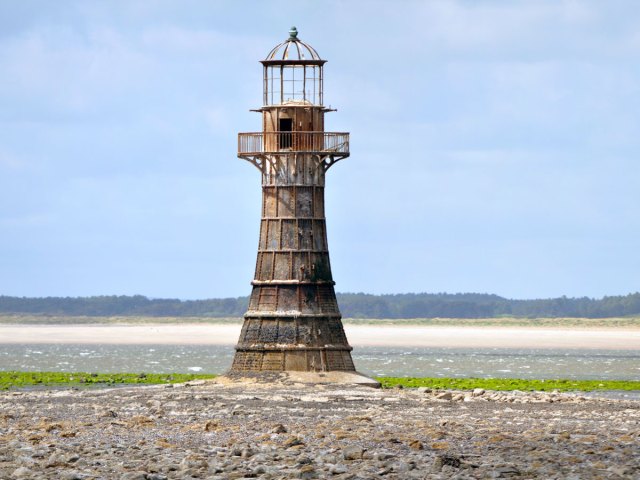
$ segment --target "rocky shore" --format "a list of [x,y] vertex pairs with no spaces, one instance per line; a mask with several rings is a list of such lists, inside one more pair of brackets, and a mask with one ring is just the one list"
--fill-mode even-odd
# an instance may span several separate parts
[[261,478],[266,479],[378,479],[523,478],[565,479],[640,479],[640,401],[593,399],[568,394],[432,391],[425,389],[377,390],[365,387],[285,385],[225,385],[197,381],[191,384],[79,391],[58,390],[0,393],[0,479],[115,479],[132,480]]

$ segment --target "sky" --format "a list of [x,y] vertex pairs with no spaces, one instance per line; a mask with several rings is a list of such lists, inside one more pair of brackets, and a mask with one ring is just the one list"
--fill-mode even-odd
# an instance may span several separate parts
[[31,296],[143,295],[166,298],[197,299],[248,295],[254,271],[260,218],[260,174],[251,164],[236,158],[237,132],[260,131],[260,115],[249,111],[262,105],[261,59],[296,26],[301,40],[310,43],[328,63],[325,67],[325,103],[338,111],[327,115],[326,131],[351,131],[351,156],[328,170],[326,193],[328,236],[336,291],[376,293],[439,292],[486,292],[513,298],[617,295],[640,291],[640,11],[636,1],[374,1],[115,1],[21,0],[0,2],[0,295]]

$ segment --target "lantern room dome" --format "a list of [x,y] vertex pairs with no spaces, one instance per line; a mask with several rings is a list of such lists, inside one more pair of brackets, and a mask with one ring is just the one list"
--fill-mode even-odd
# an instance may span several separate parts
[[326,61],[322,60],[314,48],[298,39],[298,30],[293,26],[289,32],[289,38],[272,49],[262,62],[264,71],[264,86],[263,105],[323,105],[323,67]]
[[296,27],[292,27],[289,33],[289,38],[272,49],[262,63],[274,64],[291,63],[311,63],[320,64],[324,63],[315,49],[306,43],[297,38],[298,34]]

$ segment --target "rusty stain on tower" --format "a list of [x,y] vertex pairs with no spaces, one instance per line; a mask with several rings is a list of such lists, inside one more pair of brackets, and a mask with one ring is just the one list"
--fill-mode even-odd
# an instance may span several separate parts
[[349,156],[349,133],[324,132],[324,115],[331,110],[323,105],[323,67],[325,63],[313,48],[299,39],[297,29],[293,27],[287,40],[274,47],[263,62],[263,106],[256,111],[262,115],[262,132],[238,134],[238,157],[249,161],[260,170],[262,178],[262,212],[258,252],[252,292],[230,373],[269,372],[355,372],[350,346],[345,335],[336,298],[330,264],[325,221],[324,192],[326,171],[336,162]]

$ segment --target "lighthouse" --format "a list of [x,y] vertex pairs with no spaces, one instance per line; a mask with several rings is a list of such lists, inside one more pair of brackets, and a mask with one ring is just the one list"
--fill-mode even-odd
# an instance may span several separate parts
[[335,294],[328,249],[324,201],[326,172],[337,162],[349,156],[349,132],[325,132],[325,114],[332,111],[324,105],[324,61],[315,49],[298,38],[298,30],[293,26],[287,39],[273,48],[261,62],[263,67],[263,106],[253,111],[261,113],[262,132],[238,133],[238,157],[248,161],[260,171],[262,184],[262,199],[259,242],[255,272],[250,299],[229,376],[258,376],[269,373],[282,373],[300,381],[377,384],[377,382],[356,372]]

